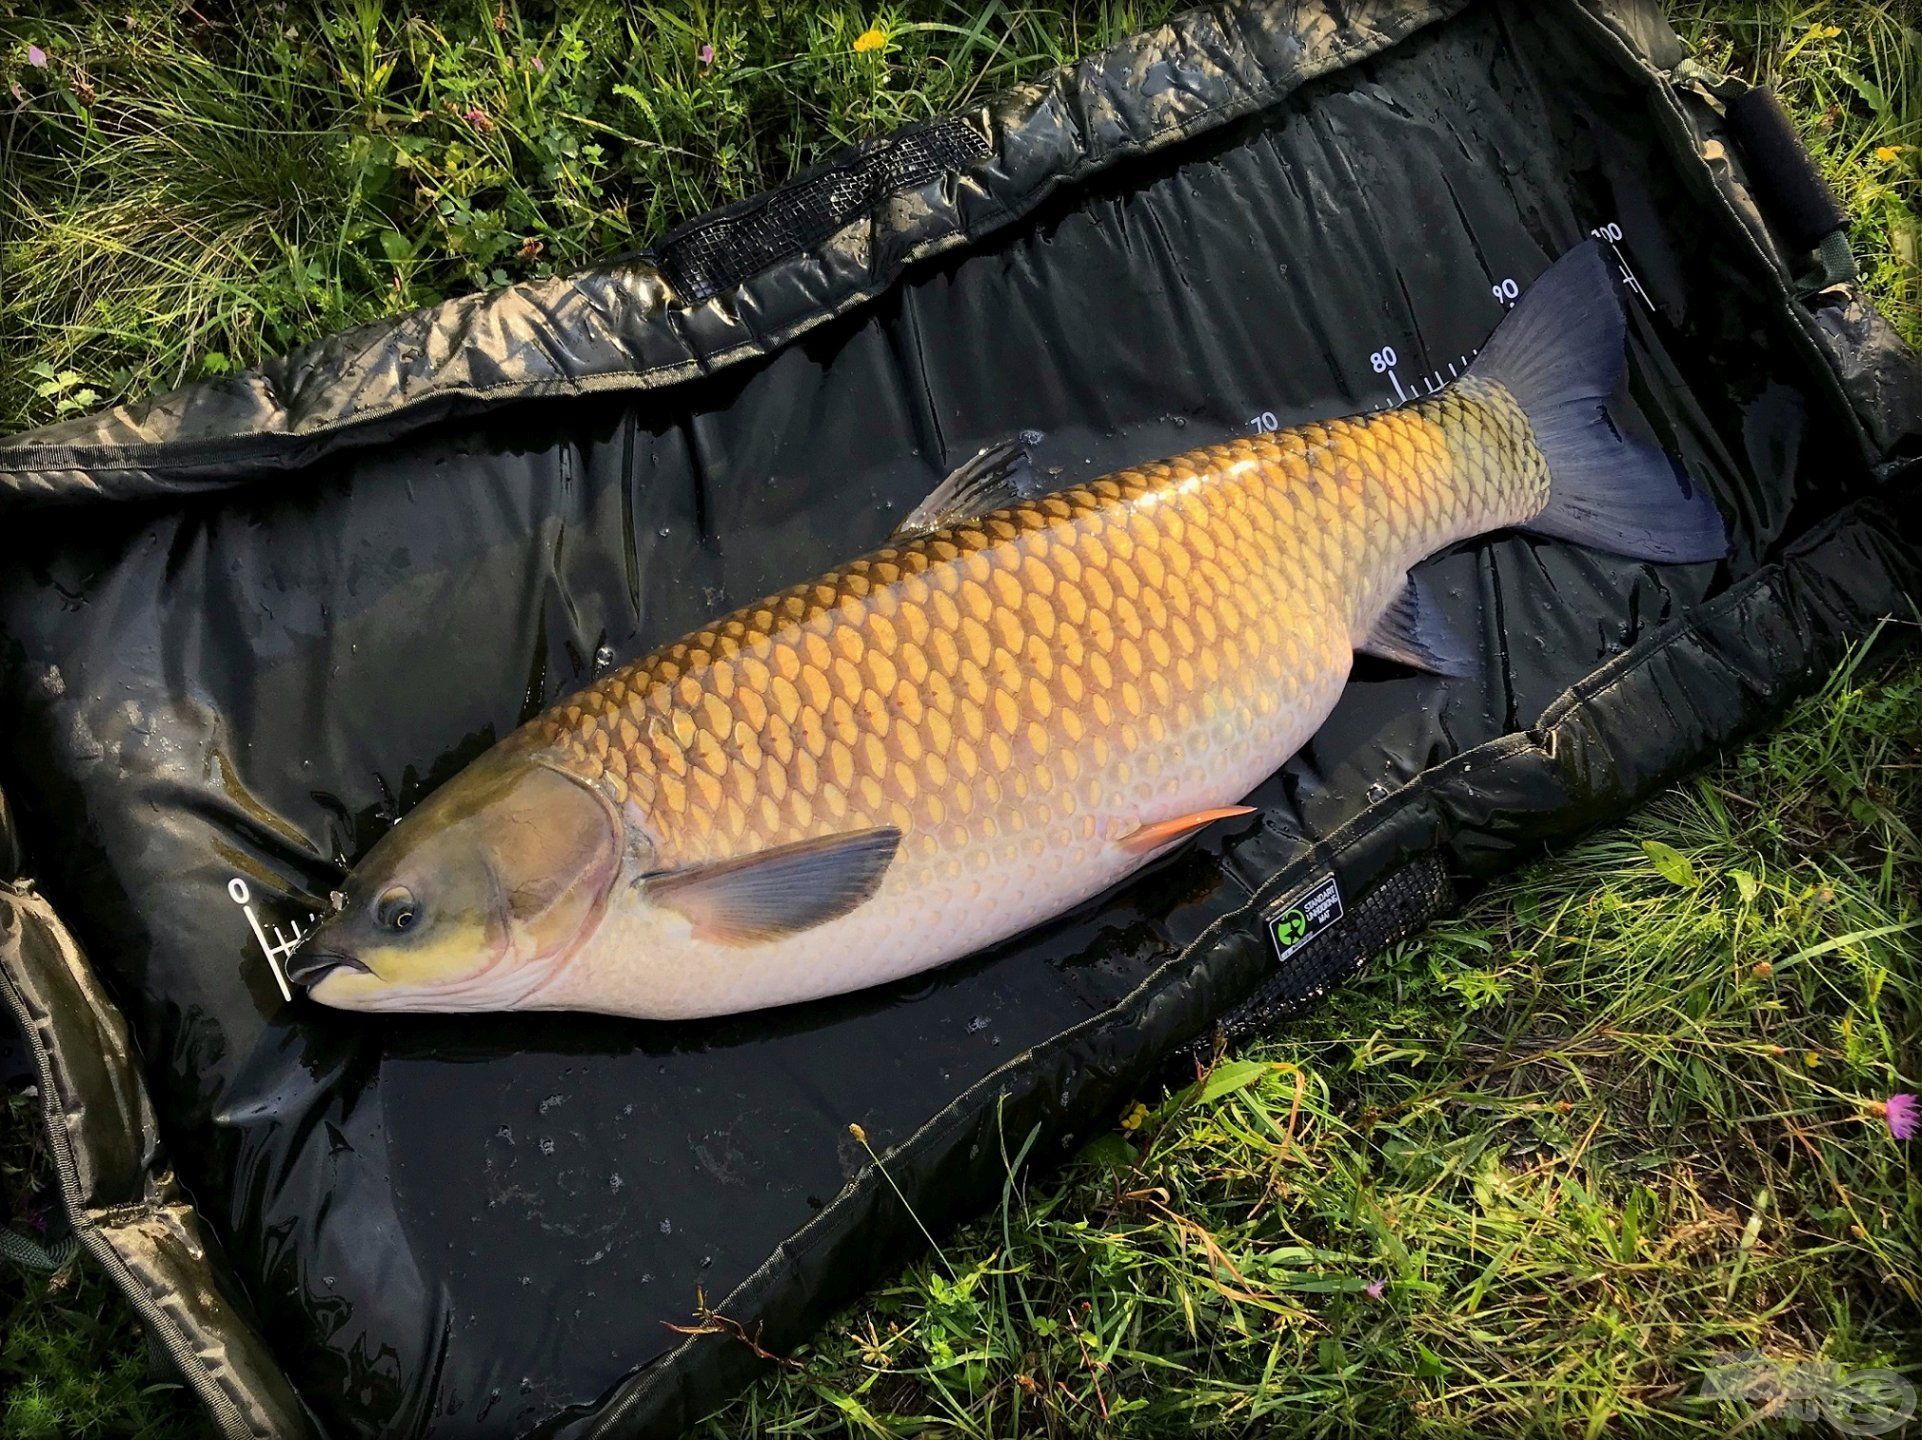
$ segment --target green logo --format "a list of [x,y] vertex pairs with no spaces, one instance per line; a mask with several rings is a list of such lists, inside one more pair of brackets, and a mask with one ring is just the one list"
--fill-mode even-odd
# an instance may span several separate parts
[[1288,912],[1276,920],[1274,926],[1274,933],[1277,940],[1283,946],[1293,945],[1305,936],[1307,929],[1307,918],[1299,907]]

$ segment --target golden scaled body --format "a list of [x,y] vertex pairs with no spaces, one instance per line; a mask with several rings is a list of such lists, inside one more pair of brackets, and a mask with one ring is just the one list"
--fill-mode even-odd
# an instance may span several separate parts
[[1215,445],[1099,479],[879,551],[738,612],[609,674],[528,724],[518,738],[637,808],[652,834],[663,869],[696,864],[826,833],[890,824],[903,830],[902,861],[923,866],[980,842],[1020,833],[1037,857],[1056,828],[1086,832],[1117,798],[1152,809],[1191,751],[1228,749],[1347,674],[1349,654],[1411,563],[1446,543],[1538,509],[1548,483],[1513,404],[1453,393],[1428,404]]
[[[892,545],[736,613],[609,674],[531,722],[507,743],[599,786],[646,837],[655,869],[680,870],[821,836],[891,825],[903,836],[880,893],[851,916],[751,952],[710,945],[713,979],[647,977],[660,937],[628,932],[613,913],[553,1003],[581,987],[644,986],[648,1010],[699,1013],[726,987],[737,1009],[877,982],[982,947],[1103,888],[1147,858],[1120,843],[1137,828],[1237,800],[1306,741],[1336,700],[1357,646],[1417,560],[1458,538],[1525,519],[1546,499],[1548,477],[1519,410],[1500,388],[1470,383],[1408,408],[1224,443],[1117,473]],[[701,994],[663,1000],[659,985],[693,984]]]

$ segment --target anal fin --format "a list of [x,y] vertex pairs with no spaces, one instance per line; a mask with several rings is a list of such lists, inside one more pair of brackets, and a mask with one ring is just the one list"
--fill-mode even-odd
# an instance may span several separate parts
[[1383,613],[1366,638],[1356,646],[1357,651],[1402,664],[1420,671],[1459,678],[1473,673],[1472,657],[1462,638],[1449,629],[1432,603],[1424,599],[1411,574],[1400,592]]
[[1151,851],[1183,838],[1217,821],[1254,813],[1254,807],[1240,805],[1207,809],[1161,821],[1141,825],[1121,838],[1118,842],[1123,848],[1138,852]]

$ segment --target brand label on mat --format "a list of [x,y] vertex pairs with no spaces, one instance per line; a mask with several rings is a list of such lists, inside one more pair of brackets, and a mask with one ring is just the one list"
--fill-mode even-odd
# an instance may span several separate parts
[[1278,961],[1285,961],[1316,935],[1342,918],[1344,912],[1338,882],[1332,874],[1266,908],[1265,916],[1277,953]]

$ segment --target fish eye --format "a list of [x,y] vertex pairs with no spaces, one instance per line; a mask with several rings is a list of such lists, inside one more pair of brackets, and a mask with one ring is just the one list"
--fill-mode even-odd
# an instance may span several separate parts
[[406,886],[394,885],[383,892],[377,901],[375,915],[377,922],[385,928],[403,932],[416,922],[419,910],[412,892]]

